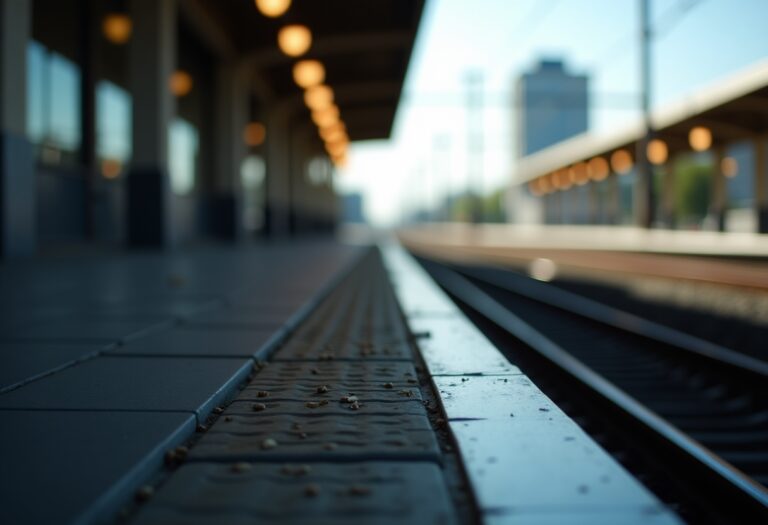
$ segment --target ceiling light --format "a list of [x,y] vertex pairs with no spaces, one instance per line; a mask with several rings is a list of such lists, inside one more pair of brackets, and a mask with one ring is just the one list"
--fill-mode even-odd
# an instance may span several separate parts
[[105,16],[102,23],[102,31],[106,39],[112,43],[120,45],[128,42],[132,33],[132,22],[129,16],[121,13],[112,13]]
[[316,111],[330,107],[333,103],[334,97],[332,89],[326,85],[321,84],[310,88],[305,91],[304,98],[305,103],[312,111]]
[[692,149],[699,152],[708,150],[712,144],[712,140],[713,140],[711,131],[707,128],[702,126],[696,126],[689,131],[689,143]]
[[318,60],[302,60],[293,65],[293,77],[296,84],[305,89],[324,83],[325,78],[325,68]]
[[308,51],[312,43],[312,36],[310,31],[306,26],[300,25],[287,25],[280,29],[278,36],[278,45],[282,52],[291,57],[297,57],[302,55]]
[[633,166],[633,161],[631,155],[627,150],[622,149],[620,150],[614,151],[610,158],[610,165],[614,172],[621,174],[626,174],[630,172]]
[[668,148],[665,142],[659,139],[653,139],[648,144],[646,152],[647,157],[650,162],[655,165],[660,165],[665,163],[668,158]]
[[291,0],[255,0],[255,4],[258,10],[265,16],[272,18],[276,18],[282,15],[287,11],[291,4]]
[[251,122],[246,125],[243,131],[243,139],[245,144],[251,147],[257,147],[264,143],[266,136],[266,128],[261,122]]
[[188,72],[181,70],[177,70],[171,74],[169,81],[169,88],[172,94],[178,97],[182,97],[188,94],[192,90],[193,84],[193,80],[191,76]]

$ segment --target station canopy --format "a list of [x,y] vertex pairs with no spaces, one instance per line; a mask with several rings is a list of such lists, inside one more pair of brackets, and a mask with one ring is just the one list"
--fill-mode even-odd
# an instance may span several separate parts
[[[350,140],[380,139],[389,137],[423,8],[424,0],[293,0],[288,10],[279,17],[269,18],[258,11],[253,0],[189,0],[182,3],[183,13],[193,21],[207,20],[207,32],[209,38],[222,54],[245,59],[251,69],[255,84],[269,100],[286,101],[295,100],[298,106],[302,100],[302,90],[294,81],[292,71],[297,60],[318,60],[325,68],[325,83],[333,89],[335,102],[339,109]],[[311,47],[300,57],[286,56],[277,45],[279,31],[287,25],[302,25],[311,32]]]
[[[763,136],[768,130],[768,61],[762,61],[747,69],[703,89],[674,104],[654,110],[650,117],[655,136],[661,139],[667,144],[670,154],[692,150],[690,134],[693,128],[705,128],[710,139],[705,149],[721,147],[733,142]],[[637,143],[645,137],[645,127],[640,121],[605,135],[597,135],[587,132],[520,159],[512,178],[512,184],[524,184],[569,166],[598,157],[608,158],[613,152],[624,149],[635,154]]]

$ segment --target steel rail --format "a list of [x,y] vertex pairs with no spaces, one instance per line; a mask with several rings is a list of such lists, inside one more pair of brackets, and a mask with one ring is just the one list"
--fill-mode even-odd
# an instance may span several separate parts
[[554,286],[521,276],[509,274],[503,278],[467,268],[463,268],[457,271],[473,279],[564,311],[585,318],[658,342],[674,347],[682,351],[708,360],[718,365],[725,365],[741,374],[750,376],[768,386],[768,362],[744,354],[678,330],[601,303]]
[[440,267],[429,270],[437,282],[464,305],[490,321],[509,335],[537,353],[541,357],[614,408],[630,422],[650,433],[665,450],[688,471],[690,483],[696,484],[708,494],[719,498],[718,505],[732,516],[768,518],[768,490],[672,425],[606,379],[592,370],[542,333],[527,323],[464,276],[453,270]]

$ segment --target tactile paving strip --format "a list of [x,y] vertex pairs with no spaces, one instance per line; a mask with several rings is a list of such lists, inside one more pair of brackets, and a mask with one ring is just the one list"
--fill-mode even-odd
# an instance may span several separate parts
[[[405,413],[400,413],[352,414],[345,408],[346,413],[337,411],[309,416],[297,416],[290,414],[268,415],[264,412],[258,413],[233,411],[222,423],[215,425],[193,449],[189,458],[196,460],[237,461],[241,460],[284,461],[341,461],[383,459],[407,459],[433,461],[439,461],[439,453],[433,431],[424,416]],[[394,409],[404,406],[390,404]],[[419,404],[413,404],[415,408],[420,409]]]
[[293,361],[322,359],[349,360],[365,359],[372,360],[410,360],[412,352],[405,340],[395,340],[389,338],[375,343],[368,343],[364,341],[354,341],[345,343],[329,342],[319,347],[315,344],[296,341],[275,357],[275,361]]
[[[440,469],[441,454],[423,403],[407,333],[377,254],[372,253],[319,307],[269,363],[261,365],[252,379],[188,453],[191,463],[181,468],[139,515],[139,523],[250,523],[254,521],[289,523],[390,523],[395,520],[407,523],[451,523],[452,510]],[[285,475],[277,463],[308,463],[314,474],[303,479]],[[419,501],[425,493],[428,501]]]
[[378,401],[368,400],[360,395],[345,396],[345,401],[322,399],[318,398],[307,401],[281,400],[270,400],[258,399],[247,402],[234,402],[224,414],[285,414],[294,416],[298,418],[309,418],[321,415],[335,414],[340,416],[367,415],[409,415],[421,417],[425,414],[423,407],[419,401],[412,398],[396,401]]
[[315,361],[317,362],[273,362],[260,371],[254,379],[252,384],[257,385],[260,381],[271,380],[281,381],[285,384],[295,384],[309,380],[330,383],[349,381],[362,381],[373,384],[389,382],[407,385],[409,380],[415,379],[416,373],[413,364],[409,362],[390,362],[384,363]]
[[362,402],[371,401],[402,401],[402,398],[421,400],[420,391],[416,387],[417,381],[413,379],[408,381],[375,382],[360,380],[351,380],[340,382],[330,382],[317,379],[308,379],[299,384],[287,384],[283,381],[265,380],[259,380],[242,391],[237,400],[255,400],[262,401],[283,400],[349,402],[349,398],[353,396]]
[[409,362],[314,361],[310,362],[275,362],[264,367],[226,410],[221,421],[204,436],[193,450],[191,458],[198,460],[272,459],[277,460],[318,460],[328,457],[341,459],[408,458],[439,461],[439,449],[426,417],[413,365]]
[[346,286],[322,305],[315,318],[316,322],[306,324],[299,329],[288,345],[275,356],[275,360],[351,359],[356,360],[411,360],[413,355],[408,343],[408,334],[401,320],[395,297],[383,271],[373,272],[367,271],[352,275]]
[[235,464],[193,464],[182,466],[158,495],[138,515],[135,523],[139,525],[210,525],[239,525],[258,523],[289,525],[297,524],[328,525],[364,524],[377,525],[408,525],[451,524],[455,522],[440,470],[435,465],[427,463],[379,462],[329,464],[325,463],[284,465],[239,463]]

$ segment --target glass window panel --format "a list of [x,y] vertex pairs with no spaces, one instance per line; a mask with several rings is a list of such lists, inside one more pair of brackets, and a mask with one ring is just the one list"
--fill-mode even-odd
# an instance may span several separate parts
[[132,105],[130,96],[127,91],[108,81],[100,81],[97,86],[96,98],[97,110],[97,155],[99,159],[102,176],[106,178],[115,178],[121,174],[131,154]]
[[260,188],[264,180],[266,172],[266,165],[264,160],[261,156],[255,155],[249,155],[243,162],[241,168],[241,175],[242,185],[245,190],[256,190]]
[[306,167],[306,175],[309,181],[314,185],[327,184],[330,180],[331,177],[330,173],[331,169],[327,161],[321,157],[313,157],[308,163]]
[[735,160],[735,165],[736,169],[733,176],[726,178],[728,201],[729,208],[751,208],[753,204],[754,180],[754,152],[751,142],[743,142],[732,145],[727,151],[727,155]]
[[31,41],[27,49],[28,66],[27,71],[27,132],[30,139],[36,145],[40,160],[46,164],[77,163],[81,142],[81,81],[79,68],[75,63],[60,54],[53,52],[37,41]]
[[170,134],[170,180],[172,190],[178,194],[187,194],[194,188],[196,168],[196,162],[198,151],[198,131],[190,122],[180,118],[176,118],[171,127]]
[[618,175],[619,187],[620,211],[621,209],[620,224],[632,224],[634,221],[634,191],[637,176],[634,169],[630,172],[623,175]]
[[48,123],[48,138],[52,146],[59,148],[68,152],[75,152],[79,149],[81,139],[80,118],[81,112],[80,95],[80,75],[77,66],[66,58],[54,52],[50,54],[49,64],[48,101],[48,109],[50,113]]
[[262,208],[264,186],[263,185],[266,173],[266,165],[265,161],[261,156],[255,155],[249,155],[243,162],[241,166],[241,182],[243,190],[243,224],[246,230],[250,232],[254,232],[261,228],[263,224],[263,206]]
[[30,141],[38,145],[43,141],[45,133],[45,84],[46,52],[44,47],[37,42],[31,41],[28,46],[27,51],[27,132]]

